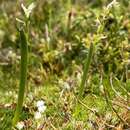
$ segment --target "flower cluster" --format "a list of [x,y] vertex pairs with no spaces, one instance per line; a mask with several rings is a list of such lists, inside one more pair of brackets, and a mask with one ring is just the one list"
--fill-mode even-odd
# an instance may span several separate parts
[[40,119],[42,117],[42,113],[46,110],[46,106],[44,101],[43,100],[39,100],[39,102],[38,100],[36,104],[37,110],[34,115],[35,120],[36,119]]

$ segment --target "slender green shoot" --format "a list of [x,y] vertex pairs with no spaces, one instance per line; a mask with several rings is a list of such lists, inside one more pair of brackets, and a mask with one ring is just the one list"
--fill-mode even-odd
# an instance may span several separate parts
[[91,42],[89,52],[87,58],[86,58],[84,67],[83,74],[81,82],[79,89],[79,95],[78,96],[80,100],[83,96],[84,91],[85,87],[83,86],[85,86],[85,82],[87,78],[89,69],[91,63],[93,52],[94,49],[92,48],[94,48],[92,43]]
[[21,57],[20,72],[20,82],[19,87],[18,100],[17,104],[16,109],[13,120],[13,126],[15,126],[19,120],[20,115],[22,110],[22,108],[24,97],[25,88],[26,84],[27,76],[27,68],[28,54],[28,50],[27,39],[25,33],[23,29],[22,29],[18,32],[20,32],[21,48]]

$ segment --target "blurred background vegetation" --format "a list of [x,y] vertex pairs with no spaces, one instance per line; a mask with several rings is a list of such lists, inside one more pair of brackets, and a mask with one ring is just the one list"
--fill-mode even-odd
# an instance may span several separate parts
[[[67,116],[72,114],[75,120],[85,121],[89,117],[83,116],[89,112],[83,109],[82,113],[73,110],[75,100],[73,96],[78,93],[77,88],[79,85],[83,71],[83,67],[84,61],[88,53],[90,43],[93,42],[95,48],[90,71],[89,74],[89,82],[86,86],[86,92],[85,101],[89,98],[88,105],[93,106],[91,102],[94,98],[94,96],[89,97],[87,94],[91,94],[96,96],[95,105],[101,109],[99,113],[104,114],[102,110],[107,111],[101,91],[101,85],[107,86],[110,93],[110,99],[114,100],[118,97],[110,86],[109,78],[114,77],[114,85],[121,95],[128,98],[128,94],[130,89],[130,46],[130,4],[129,0],[118,0],[117,5],[113,5],[110,0],[35,0],[18,0],[20,1],[12,0],[1,0],[0,3],[0,108],[1,110],[0,115],[3,117],[4,113],[8,115],[5,111],[3,112],[4,104],[10,104],[15,106],[16,100],[16,95],[19,79],[20,43],[17,30],[18,24],[16,18],[20,19],[24,21],[24,13],[21,8],[21,3],[23,3],[26,7],[35,1],[36,6],[31,14],[29,28],[29,63],[27,93],[31,94],[33,98],[27,95],[26,103],[32,111],[35,111],[31,103],[33,99],[37,100],[43,98],[51,108],[47,111],[46,116],[47,120],[52,120],[56,119],[60,120],[59,124],[55,123],[54,124],[57,129],[72,130],[74,129],[71,123],[66,123],[67,125],[63,125],[63,115],[59,115],[58,109],[59,107],[62,112],[65,106],[64,101],[62,104],[62,99],[56,103],[59,97],[59,93],[63,90],[66,84],[70,87],[69,93],[65,92],[65,94],[62,98],[67,97],[66,101],[69,109],[69,114],[64,116]],[[0,124],[5,124],[0,128],[4,130],[8,129],[7,123],[4,122],[7,117],[6,115],[0,120]],[[115,116],[114,115],[109,123],[118,126],[119,123]],[[80,124],[76,129],[78,130],[89,127],[85,124]],[[123,87],[128,92],[126,94],[119,86]],[[51,129],[47,124],[46,129]],[[119,111],[121,111],[119,107]]]

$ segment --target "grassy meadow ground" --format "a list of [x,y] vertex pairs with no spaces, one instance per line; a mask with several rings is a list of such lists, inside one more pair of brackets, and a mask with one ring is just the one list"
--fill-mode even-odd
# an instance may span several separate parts
[[[130,4],[129,0],[77,0],[25,0],[1,0],[0,3],[0,130],[129,130],[130,126]],[[26,90],[22,111],[20,115],[20,120],[15,127],[12,127],[12,121],[17,102],[20,72],[20,41],[18,31],[18,29],[26,23],[25,13],[21,5],[22,4],[27,8],[34,1],[35,8],[31,11],[26,28],[28,35],[28,42],[29,54]],[[94,47],[94,51],[92,56],[91,63],[85,84],[85,88],[81,100],[78,96],[80,88],[80,84],[82,80],[84,71],[84,65],[89,51],[89,47],[92,42]]]

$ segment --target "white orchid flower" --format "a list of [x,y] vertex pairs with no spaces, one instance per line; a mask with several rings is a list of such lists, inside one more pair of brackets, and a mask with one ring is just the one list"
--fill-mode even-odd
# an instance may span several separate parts
[[30,15],[32,11],[36,6],[37,5],[33,2],[34,3],[31,3],[28,7],[27,9],[22,3],[21,6],[24,12],[26,17],[29,18]]

